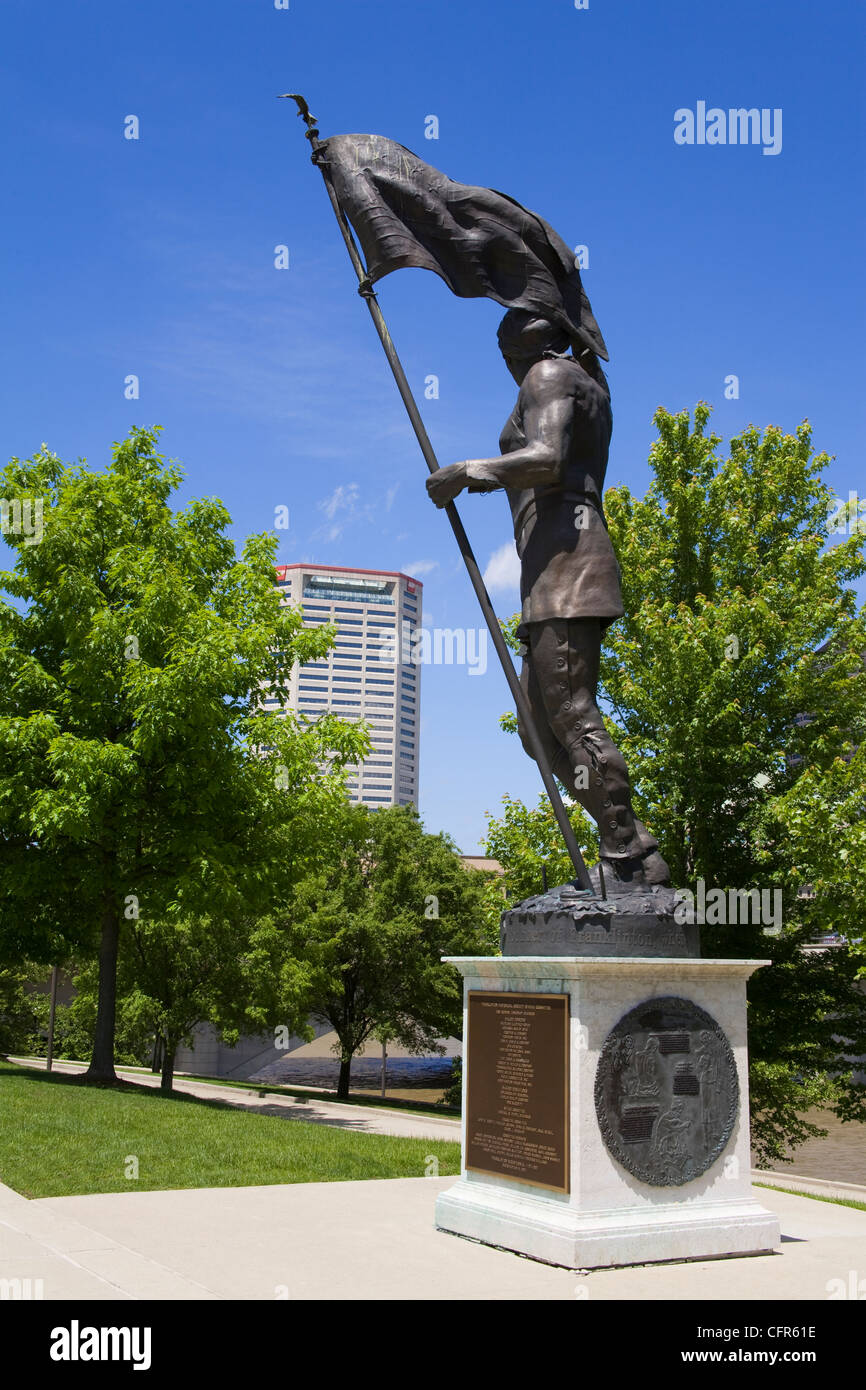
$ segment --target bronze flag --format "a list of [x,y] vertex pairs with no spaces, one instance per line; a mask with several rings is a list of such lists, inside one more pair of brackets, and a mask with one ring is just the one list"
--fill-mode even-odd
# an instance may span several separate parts
[[400,145],[379,135],[336,135],[319,143],[313,158],[327,167],[341,205],[359,238],[372,283],[400,267],[419,267],[435,271],[459,297],[489,297],[504,306],[535,312],[562,327],[573,341],[608,360],[608,352],[581,281],[573,252],[549,224],[508,196],[492,189],[456,183]]

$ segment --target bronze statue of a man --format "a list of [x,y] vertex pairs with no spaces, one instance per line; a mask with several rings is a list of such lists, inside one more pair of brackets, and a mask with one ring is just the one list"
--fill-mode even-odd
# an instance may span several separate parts
[[595,352],[546,319],[521,309],[510,309],[499,325],[499,344],[508,369],[520,388],[516,404],[500,437],[501,457],[461,461],[430,474],[426,487],[436,506],[443,507],[465,489],[481,493],[503,488],[509,500],[521,570],[521,619],[518,630],[523,656],[521,681],[553,772],[597,822],[607,887],[618,894],[670,883],[669,874],[655,839],[634,815],[626,762],[606,731],[596,698],[602,635],[607,626],[623,613],[620,572],[604,519],[602,496],[612,427],[609,387]]

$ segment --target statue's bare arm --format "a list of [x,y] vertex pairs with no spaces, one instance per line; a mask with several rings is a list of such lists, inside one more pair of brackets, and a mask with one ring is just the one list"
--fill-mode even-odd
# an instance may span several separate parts
[[497,488],[520,489],[536,487],[555,486],[561,481],[563,466],[570,450],[575,408],[574,374],[570,372],[566,376],[562,367],[555,361],[545,361],[536,364],[527,375],[521,387],[519,399],[526,445],[518,450],[492,458],[467,460],[445,467],[430,475],[427,481],[428,494],[437,506],[443,507],[467,487],[472,491],[489,491]]

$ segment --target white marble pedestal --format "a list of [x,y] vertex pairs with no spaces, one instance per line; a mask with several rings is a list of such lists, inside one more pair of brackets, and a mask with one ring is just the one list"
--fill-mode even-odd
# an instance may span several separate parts
[[[751,972],[768,962],[752,960],[519,957],[448,958],[464,976],[463,1161],[460,1179],[437,1198],[436,1227],[565,1268],[593,1268],[771,1252],[780,1242],[778,1219],[755,1199],[750,1179],[750,1163],[745,984]],[[706,1172],[679,1186],[653,1186],[632,1176],[609,1152],[599,1126],[594,1095],[599,1056],[609,1033],[632,1008],[654,997],[686,998],[710,1015],[726,1035],[735,1059],[739,1085],[739,1113],[726,1146]],[[570,1123],[569,1192],[555,1192],[515,1180],[466,1170],[466,1089],[472,1061],[472,1037],[468,1030],[468,992],[485,990],[503,993],[569,994],[569,1093]]]

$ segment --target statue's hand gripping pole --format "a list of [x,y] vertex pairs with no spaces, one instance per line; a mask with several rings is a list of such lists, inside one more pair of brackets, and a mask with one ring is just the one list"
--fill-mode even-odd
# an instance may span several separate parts
[[[534,721],[530,707],[518,677],[473,552],[454,503],[450,502],[443,509],[451,525],[533,755],[581,887],[586,893],[596,896]],[[318,127],[304,96],[288,92],[282,97],[296,101],[299,115],[307,127],[305,134],[312,147],[312,159],[321,170],[329,197],[358,280],[359,292],[366,302],[420,446],[431,473],[439,471],[439,464],[384,319],[369,276],[360,255],[350,226],[340,203],[325,160],[318,155],[320,144]]]

